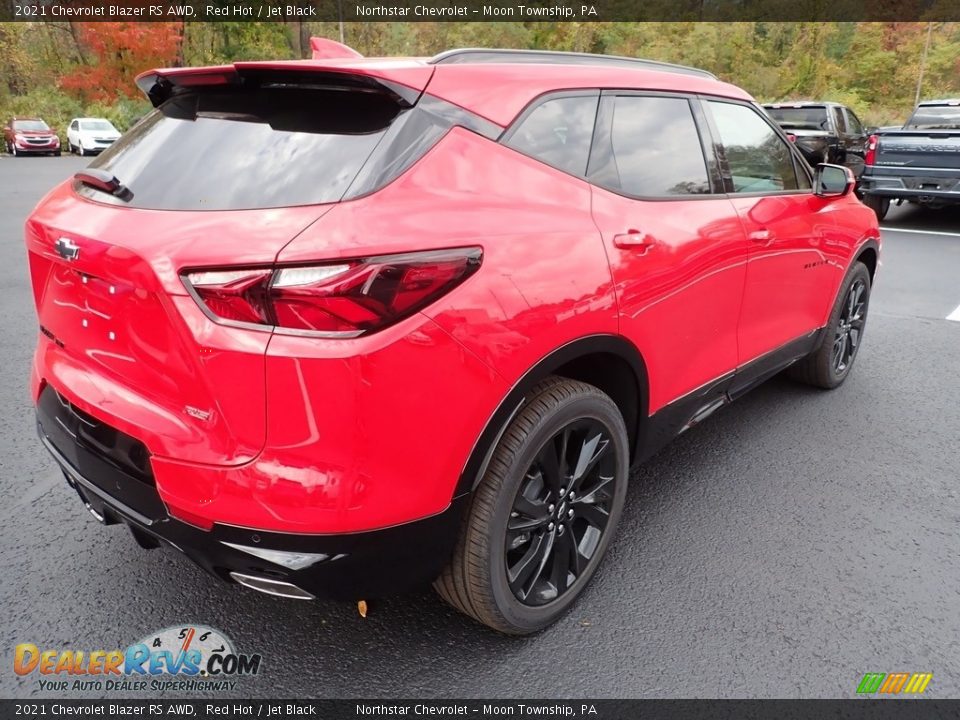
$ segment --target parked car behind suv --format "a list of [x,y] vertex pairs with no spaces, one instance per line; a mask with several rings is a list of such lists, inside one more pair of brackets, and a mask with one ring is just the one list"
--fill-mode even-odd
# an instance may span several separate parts
[[57,135],[41,118],[15,118],[9,120],[4,129],[4,136],[7,152],[15,156],[29,154],[47,154],[59,156],[61,152],[59,139]]
[[597,569],[623,512],[629,467],[782,368],[815,387],[834,388],[847,379],[860,347],[880,246],[876,217],[851,194],[854,179],[846,168],[822,165],[813,173],[775,124],[745,92],[702,71],[645,61],[560,53],[460,49],[426,60],[339,58],[151,71],[137,80],[157,109],[71,180],[52,191],[29,218],[25,231],[40,329],[31,379],[41,438],[88,509],[103,523],[124,523],[144,547],[172,546],[217,576],[274,595],[308,599],[320,594],[356,600],[433,581],[446,601],[492,628],[515,635],[542,629],[570,607]]
[[75,152],[81,156],[98,154],[108,147],[120,137],[120,133],[109,120],[102,118],[75,118],[69,123],[67,135],[70,153]]
[[864,168],[865,147],[869,133],[852,110],[838,103],[814,101],[792,102],[788,101],[763,105],[767,111],[785,131],[812,165],[823,163],[832,163],[848,166],[858,179]]
[[879,220],[884,219],[892,200],[901,203],[905,201],[936,209],[960,204],[960,98],[921,102],[902,128],[882,128],[869,138],[865,172],[863,178],[864,203],[874,210]]

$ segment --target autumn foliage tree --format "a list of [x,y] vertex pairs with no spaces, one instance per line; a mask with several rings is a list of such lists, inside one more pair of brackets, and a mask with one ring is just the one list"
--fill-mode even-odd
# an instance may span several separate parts
[[60,87],[86,101],[112,101],[119,95],[134,97],[140,94],[133,80],[140,73],[153,67],[173,65],[177,58],[182,38],[182,23],[94,22],[96,23],[76,23],[78,41],[92,60],[91,64],[79,66],[61,78]]

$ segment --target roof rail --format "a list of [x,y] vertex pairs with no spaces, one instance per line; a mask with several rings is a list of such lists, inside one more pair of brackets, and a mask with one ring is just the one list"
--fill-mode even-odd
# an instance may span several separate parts
[[573,52],[512,49],[465,48],[445,51],[429,59],[428,64],[485,64],[508,63],[558,64],[619,67],[655,70],[703,77],[716,80],[717,76],[707,71],[686,66],[651,60],[599,54]]

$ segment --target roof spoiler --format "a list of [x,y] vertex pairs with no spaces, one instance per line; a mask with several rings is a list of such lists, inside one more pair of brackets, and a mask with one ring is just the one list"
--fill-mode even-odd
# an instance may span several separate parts
[[359,90],[385,92],[404,107],[415,106],[433,70],[425,66],[409,68],[407,72],[383,72],[373,68],[341,67],[336,64],[312,66],[310,61],[292,61],[276,63],[249,61],[218,67],[158,69],[146,72],[136,78],[136,83],[154,107],[158,107],[180,89],[196,88],[202,86],[237,86],[248,83],[278,86],[288,85],[310,87],[354,88]]
[[312,52],[312,59],[316,60],[323,59],[355,59],[362,58],[363,55],[346,45],[333,40],[314,36],[310,38],[310,44]]

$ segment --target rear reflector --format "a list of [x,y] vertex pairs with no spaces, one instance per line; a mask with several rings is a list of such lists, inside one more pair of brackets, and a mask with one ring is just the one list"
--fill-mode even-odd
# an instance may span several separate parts
[[214,320],[235,324],[267,326],[296,333],[342,338],[355,337],[381,329],[411,315],[450,291],[475,272],[481,264],[482,250],[476,247],[375,257],[325,264],[269,268],[200,270],[186,273],[183,278],[185,285]]

